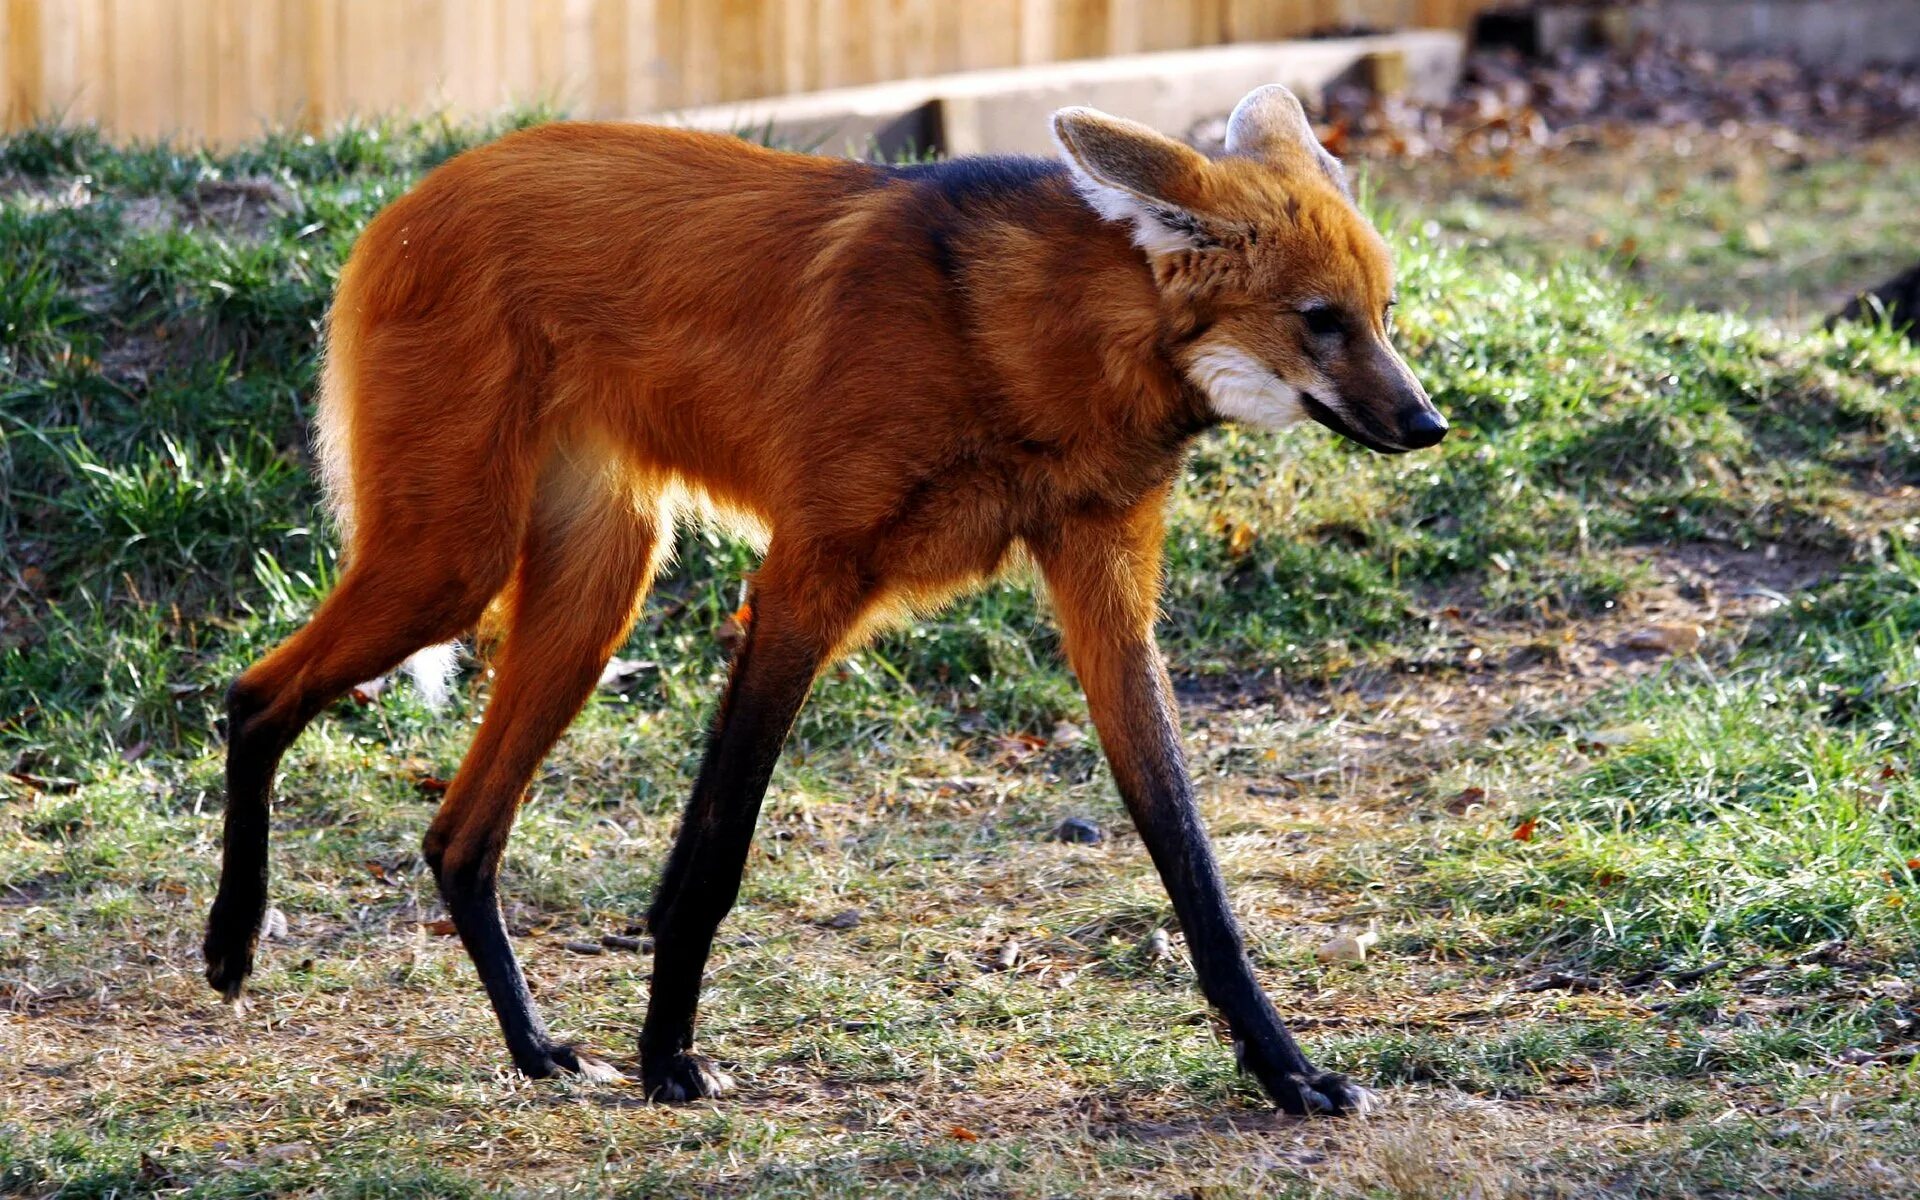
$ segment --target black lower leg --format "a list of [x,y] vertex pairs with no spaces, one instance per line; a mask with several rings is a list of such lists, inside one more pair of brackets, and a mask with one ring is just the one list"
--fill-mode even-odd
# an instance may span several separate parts
[[278,762],[304,722],[296,719],[274,722],[264,700],[237,683],[228,694],[228,745],[222,861],[218,891],[210,913],[203,949],[208,982],[229,999],[236,998],[252,969],[257,939],[266,907],[271,784]]
[[1167,889],[1184,932],[1202,991],[1228,1023],[1242,1069],[1255,1076],[1280,1106],[1295,1115],[1365,1111],[1370,1094],[1339,1075],[1316,1070],[1284,1025],[1255,975],[1196,805],[1180,742],[1170,689],[1156,654],[1143,650],[1133,662],[1133,677],[1119,712],[1108,711],[1103,736],[1125,801]]
[[736,662],[683,823],[648,917],[656,942],[649,1006],[640,1039],[643,1080],[650,1097],[675,1101],[719,1094],[729,1082],[704,1059],[691,1053],[702,976],[717,927],[736,899],[763,796],[782,745],[809,688],[820,659],[818,651],[769,622],[778,618],[756,603],[756,615]]
[[1203,994],[1224,1018],[1233,1037],[1240,1068],[1255,1077],[1282,1108],[1296,1115],[1365,1110],[1368,1094],[1339,1075],[1316,1069],[1287,1029],[1254,974],[1237,922],[1231,912],[1223,881],[1190,793],[1175,792],[1138,800],[1128,797],[1131,811],[1174,903]]
[[539,1016],[515,954],[498,902],[497,886],[498,852],[478,863],[454,865],[444,862],[442,851],[430,846],[426,857],[433,868],[445,904],[494,1009],[515,1065],[530,1078],[546,1078],[562,1070],[597,1078],[613,1078],[617,1073],[610,1065],[554,1040]]

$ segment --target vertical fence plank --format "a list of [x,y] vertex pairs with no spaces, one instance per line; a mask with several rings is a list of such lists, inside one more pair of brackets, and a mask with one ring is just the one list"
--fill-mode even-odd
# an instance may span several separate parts
[[817,0],[776,0],[777,18],[779,28],[780,72],[776,93],[794,93],[812,90],[818,87]]
[[76,6],[68,3],[42,4],[38,13],[39,35],[37,105],[44,117],[66,120],[75,119],[74,98],[77,83],[74,67],[73,27]]
[[445,43],[440,36],[447,0],[405,0],[402,53],[404,80],[403,103],[409,111],[418,111],[435,106],[441,79],[446,70]]
[[1021,0],[976,0],[971,4],[954,10],[961,14],[956,37],[959,69],[966,70],[1008,66],[1021,61]]
[[1019,63],[1028,64],[1052,61],[1057,57],[1054,42],[1056,27],[1053,9],[1053,0],[1020,0],[1019,27]]
[[266,129],[286,126],[297,118],[301,97],[285,65],[296,53],[295,42],[287,34],[284,4],[240,1],[245,15],[244,43],[247,47],[248,111],[243,114],[235,136],[254,136]]
[[678,77],[681,103],[686,105],[709,104],[723,99],[720,89],[722,74],[720,35],[723,14],[712,0],[679,0]]
[[207,132],[218,141],[233,141],[244,137],[251,127],[249,116],[256,102],[252,94],[251,54],[247,41],[246,5],[238,0],[213,0],[209,37],[211,54],[217,73],[213,88]]
[[627,70],[625,114],[630,115],[657,111],[668,103],[668,69],[662,49],[663,38],[669,33],[660,11],[665,0],[628,0],[626,60]]
[[99,71],[98,52],[101,0],[70,0],[49,4],[37,0],[40,47],[38,58],[40,76],[33,108],[38,115],[68,122],[98,121],[101,117],[99,89],[105,76]]
[[760,0],[710,0],[709,8],[714,9],[711,22],[700,27],[702,37],[710,40],[710,45],[704,46],[703,71],[711,74],[712,99],[722,101],[741,99],[756,94],[756,87],[770,69],[767,23],[762,19],[767,5]]
[[206,128],[213,111],[216,85],[212,21],[209,6],[197,0],[150,0],[153,6],[161,10],[165,46],[170,49],[174,60],[175,82],[172,111],[163,127],[163,133],[184,135]]
[[627,102],[625,81],[629,72],[626,63],[628,10],[623,0],[593,0],[590,17],[590,57],[588,85],[584,90],[585,113],[596,118],[622,116]]
[[528,77],[514,99],[521,102],[532,100],[548,104],[564,100],[559,86],[564,65],[564,35],[565,0],[533,0],[526,14],[524,35],[528,42]]
[[9,124],[26,124],[42,116],[45,108],[45,84],[42,53],[41,0],[8,0],[5,11],[6,29],[5,69],[7,78],[6,113]]
[[109,95],[109,106],[115,132],[124,137],[158,137],[172,116],[174,56],[159,10],[142,0],[114,0],[108,16],[114,27]]

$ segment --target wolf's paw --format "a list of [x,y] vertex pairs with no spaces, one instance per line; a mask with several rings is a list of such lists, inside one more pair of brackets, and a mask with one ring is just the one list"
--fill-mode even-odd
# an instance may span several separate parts
[[646,1095],[651,1100],[667,1103],[683,1103],[702,1098],[717,1098],[733,1091],[734,1082],[709,1059],[692,1053],[679,1052],[659,1062],[643,1060],[642,1077]]
[[1268,1061],[1252,1044],[1236,1040],[1235,1051],[1241,1070],[1254,1076],[1282,1110],[1294,1116],[1335,1115],[1365,1115],[1379,1105],[1376,1094],[1338,1073],[1318,1071],[1295,1051],[1290,1056],[1293,1062],[1276,1065]]
[[532,1079],[546,1079],[562,1074],[576,1075],[590,1082],[612,1082],[621,1080],[626,1077],[609,1062],[574,1045],[556,1043],[544,1047],[534,1054],[523,1058],[516,1058],[516,1064],[523,1073]]
[[1365,1116],[1379,1106],[1379,1099],[1372,1091],[1337,1073],[1323,1072],[1313,1076],[1296,1075],[1289,1077],[1291,1097],[1285,1088],[1275,1099],[1285,1111],[1298,1116],[1326,1115],[1341,1116],[1346,1115]]
[[229,1001],[236,1000],[253,969],[257,939],[258,919],[249,922],[232,917],[216,904],[203,945],[206,980]]

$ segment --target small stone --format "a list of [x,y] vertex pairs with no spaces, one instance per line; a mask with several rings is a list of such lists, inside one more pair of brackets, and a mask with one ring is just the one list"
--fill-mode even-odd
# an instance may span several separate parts
[[1169,935],[1164,928],[1155,928],[1141,943],[1141,953],[1148,961],[1164,961],[1174,957]]
[[1378,933],[1370,930],[1358,934],[1344,934],[1333,938],[1321,945],[1316,952],[1316,958],[1323,963],[1363,963],[1369,949],[1379,941]]
[[846,909],[820,921],[819,925],[824,928],[838,930],[845,930],[857,927],[863,921],[863,915],[859,909]]
[[589,956],[596,956],[604,954],[606,948],[597,942],[575,941],[568,941],[563,943],[564,949],[576,955]]
[[267,941],[278,941],[287,939],[289,930],[288,921],[284,913],[276,907],[267,909],[264,915],[260,937]]
[[1072,844],[1098,844],[1104,841],[1105,835],[1100,825],[1088,818],[1073,816],[1062,820],[1052,833],[1052,840]]

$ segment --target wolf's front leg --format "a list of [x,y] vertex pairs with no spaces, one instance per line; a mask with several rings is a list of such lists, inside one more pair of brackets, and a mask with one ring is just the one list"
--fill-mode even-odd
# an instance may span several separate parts
[[1033,548],[1053,598],[1072,665],[1088,697],[1091,713],[1120,791],[1174,904],[1204,994],[1229,1024],[1242,1069],[1254,1075],[1282,1108],[1295,1115],[1363,1113],[1370,1107],[1371,1093],[1338,1074],[1316,1070],[1289,1033],[1256,979],[1198,810],[1184,756],[1170,683],[1150,629],[1156,614],[1163,526],[1158,498],[1147,506],[1105,521],[1083,520]]

